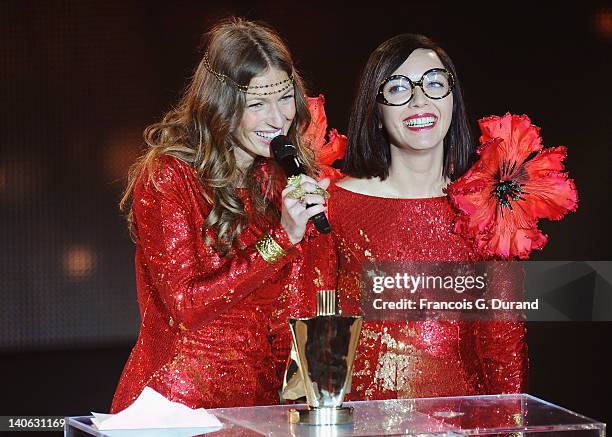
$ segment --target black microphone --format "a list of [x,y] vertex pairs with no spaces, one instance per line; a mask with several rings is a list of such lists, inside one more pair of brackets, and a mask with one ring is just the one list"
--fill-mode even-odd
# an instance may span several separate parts
[[[270,146],[273,156],[277,162],[282,168],[286,176],[287,177],[296,176],[300,174],[306,174],[306,172],[302,165],[297,158],[297,150],[295,146],[291,144],[291,140],[287,137],[283,135],[279,135],[272,139]],[[321,212],[310,218],[314,223],[316,228],[322,233],[328,233],[331,231],[331,227],[324,212]],[[310,204],[306,208],[314,205]]]

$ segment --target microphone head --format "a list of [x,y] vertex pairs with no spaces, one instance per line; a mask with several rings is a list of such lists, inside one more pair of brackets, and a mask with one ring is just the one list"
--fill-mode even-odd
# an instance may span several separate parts
[[297,151],[296,146],[292,145],[291,141],[287,136],[283,135],[279,135],[271,140],[270,146],[272,154],[276,161],[280,161],[289,156],[297,156]]

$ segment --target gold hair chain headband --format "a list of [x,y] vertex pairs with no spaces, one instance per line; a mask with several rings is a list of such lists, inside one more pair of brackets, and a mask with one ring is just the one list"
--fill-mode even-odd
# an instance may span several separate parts
[[[294,79],[292,73],[287,79],[271,84],[253,86],[241,85],[225,74],[215,71],[210,64],[208,56],[208,52],[206,52],[203,59],[205,68],[218,79],[221,83],[227,83],[242,92],[248,94],[262,96],[274,94],[285,91],[291,87]],[[278,86],[283,86],[280,89],[268,92],[258,92],[248,91],[251,89],[264,89]]]

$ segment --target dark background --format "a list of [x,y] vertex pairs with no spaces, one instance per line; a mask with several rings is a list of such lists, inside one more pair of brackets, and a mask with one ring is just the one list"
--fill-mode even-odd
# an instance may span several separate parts
[[[344,132],[358,75],[370,52],[382,41],[401,32],[425,33],[440,43],[454,59],[462,83],[471,120],[508,111],[528,114],[541,131],[545,146],[566,145],[570,151],[566,162],[580,193],[580,208],[562,221],[540,225],[551,239],[544,252],[533,255],[534,260],[610,260],[610,187],[611,139],[610,101],[612,8],[601,2],[497,2],[466,6],[469,2],[411,1],[372,2],[370,7],[327,2],[293,5],[289,2],[188,2],[0,1],[1,104],[0,145],[0,375],[2,393],[0,415],[77,415],[108,410],[119,375],[137,334],[138,320],[133,268],[133,246],[117,206],[127,168],[141,150],[143,129],[175,104],[201,54],[198,48],[202,34],[216,19],[232,14],[267,21],[285,37],[313,94],[325,93],[329,124]],[[530,393],[583,414],[609,423],[612,419],[611,390],[612,322],[540,322],[529,324]]]

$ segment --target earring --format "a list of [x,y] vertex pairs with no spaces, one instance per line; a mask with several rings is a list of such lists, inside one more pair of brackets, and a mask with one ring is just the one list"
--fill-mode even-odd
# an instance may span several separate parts
[[449,149],[449,161],[448,159],[449,164],[448,168],[450,177],[453,178],[455,173],[455,149],[454,144],[451,143]]
[[383,126],[382,125],[382,121],[379,121],[378,124],[378,129],[381,130],[382,130]]

